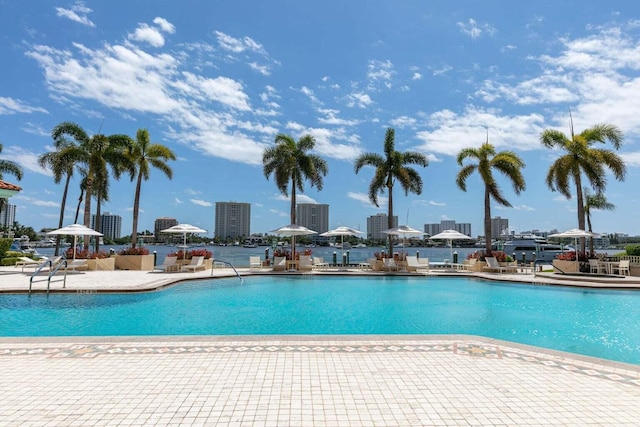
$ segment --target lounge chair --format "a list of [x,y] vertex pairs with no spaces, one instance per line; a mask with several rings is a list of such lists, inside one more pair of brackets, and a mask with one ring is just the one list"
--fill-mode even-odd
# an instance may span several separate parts
[[589,259],[590,273],[594,273],[598,274],[602,273],[606,273],[606,265],[601,262],[600,260],[596,259]]
[[159,266],[159,270],[160,269],[165,272],[175,272],[180,271],[180,266],[177,262],[177,256],[165,256],[164,261],[163,259],[163,264]]
[[39,261],[32,259],[28,257],[18,257],[18,260],[15,265],[16,268],[20,266],[22,267],[22,272],[24,272],[24,268],[28,266],[31,267],[35,267],[40,265],[42,261]]
[[419,258],[415,256],[408,256],[406,259],[407,266],[406,269],[412,272],[428,272],[429,270],[428,258],[426,258],[426,264],[421,262]]
[[476,263],[477,263],[477,258],[470,258],[465,260],[461,266],[461,269],[465,271],[474,271]]
[[299,260],[299,266],[298,266],[300,271],[311,271],[313,267],[312,260],[311,256],[307,255],[300,255]]
[[395,262],[393,258],[383,258],[383,271],[398,271],[399,269],[398,265]]
[[249,267],[252,268],[261,268],[262,266],[262,264],[260,256],[250,256]]
[[273,271],[282,271],[286,270],[286,258],[284,257],[274,257],[274,260]]
[[322,257],[313,257],[313,269],[325,269],[329,267],[329,263],[324,261]]
[[500,266],[496,258],[494,257],[486,257],[485,260],[488,265],[483,267],[483,271],[492,271],[502,273],[509,271],[513,272],[517,272],[517,267],[513,266]]
[[195,272],[200,269],[204,270],[205,269],[204,260],[204,256],[199,256],[197,257],[193,257],[191,260],[190,264],[189,264],[182,266],[181,271],[188,271]]

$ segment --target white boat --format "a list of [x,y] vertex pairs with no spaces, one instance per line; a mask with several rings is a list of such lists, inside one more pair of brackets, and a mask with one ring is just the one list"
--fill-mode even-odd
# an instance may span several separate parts
[[[502,244],[502,249],[507,255],[514,256],[517,262],[522,262],[523,256],[526,263],[536,260],[540,262],[546,262],[551,263],[556,258],[558,254],[574,250],[572,247],[549,243],[545,238],[538,236],[524,236],[520,237],[514,236],[513,239]],[[499,250],[499,245],[494,244],[494,250]]]

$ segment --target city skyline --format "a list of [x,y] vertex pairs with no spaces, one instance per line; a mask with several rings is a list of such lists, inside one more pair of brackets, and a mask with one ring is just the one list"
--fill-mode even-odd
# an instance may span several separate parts
[[[518,197],[500,175],[496,176],[511,209],[492,204],[491,215],[507,217],[513,231],[577,228],[576,202],[548,189],[545,183],[546,172],[560,153],[542,147],[538,138],[545,128],[570,134],[570,113],[576,133],[602,122],[617,125],[626,137],[619,153],[629,168],[624,183],[607,174],[606,197],[617,209],[591,212],[594,232],[640,235],[637,213],[640,200],[634,184],[640,174],[640,123],[637,118],[640,83],[640,4],[633,2],[572,1],[550,4],[479,3],[468,0],[444,5],[410,1],[395,4],[374,0],[368,3],[328,1],[321,4],[250,2],[251,7],[226,0],[216,2],[192,1],[189,8],[163,0],[147,5],[116,0],[109,2],[3,2],[0,52],[8,65],[0,70],[3,86],[0,90],[0,158],[17,162],[25,171],[22,182],[5,173],[3,180],[20,185],[23,190],[8,201],[17,206],[16,220],[35,229],[57,228],[63,187],[36,163],[38,156],[52,149],[51,128],[64,121],[76,122],[89,133],[124,134],[134,137],[139,128],[148,128],[152,140],[175,151],[172,181],[152,168],[149,181],[142,182],[138,231],[153,230],[155,218],[163,214],[197,226],[214,236],[215,201],[250,201],[252,232],[265,232],[289,223],[290,202],[262,172],[261,155],[280,132],[297,139],[309,133],[317,140],[314,152],[326,160],[329,170],[321,192],[305,183],[297,202],[332,205],[329,229],[344,226],[363,228],[367,217],[387,211],[387,194],[381,195],[379,208],[368,201],[368,188],[374,170],[365,167],[356,176],[352,161],[362,153],[382,153],[385,130],[394,127],[398,151],[418,151],[429,158],[429,167],[417,169],[424,182],[422,195],[406,194],[396,185],[394,192],[394,212],[400,223],[421,229],[423,224],[458,219],[480,234],[483,227],[483,189],[478,175],[469,177],[467,193],[456,187],[457,154],[462,148],[479,146],[488,139],[499,150],[512,150],[525,161],[526,190]],[[110,182],[110,198],[101,209],[122,216],[122,235],[130,234],[135,183],[124,179]],[[77,173],[69,188],[64,225],[72,224],[79,193]],[[287,26],[270,25],[284,18]]]

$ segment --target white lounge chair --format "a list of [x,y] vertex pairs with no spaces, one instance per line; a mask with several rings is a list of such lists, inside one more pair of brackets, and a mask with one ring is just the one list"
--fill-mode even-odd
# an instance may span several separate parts
[[429,263],[428,258],[419,258],[416,256],[408,256],[406,259],[407,266],[406,269],[412,272],[429,272]]
[[325,269],[329,267],[329,263],[324,261],[322,257],[313,257],[313,269]]
[[193,257],[191,260],[190,264],[189,264],[182,266],[181,271],[189,271],[194,272],[200,269],[205,269],[204,260],[204,256],[199,256],[197,257]]
[[494,257],[486,257],[485,260],[488,265],[483,267],[483,271],[495,271],[501,273],[507,272],[509,271],[513,272],[517,272],[517,267],[511,266],[500,266],[496,258]]
[[302,271],[308,271],[312,270],[313,267],[312,260],[311,256],[307,255],[300,255],[299,260],[299,270]]
[[160,269],[165,272],[175,272],[180,271],[180,266],[177,262],[177,256],[166,256],[163,261],[163,264],[159,266],[159,270]]
[[590,273],[600,274],[601,273],[606,273],[606,265],[601,262],[600,260],[596,259],[589,259]]
[[623,275],[630,275],[630,260],[620,260],[617,267],[614,266],[612,270],[617,271],[618,274]]
[[470,259],[466,259],[461,266],[462,270],[469,271],[473,271],[477,262],[477,258],[468,258]]
[[15,265],[16,268],[20,266],[22,267],[22,272],[24,272],[24,268],[28,266],[31,267],[35,267],[40,265],[42,261],[39,261],[32,259],[28,257],[18,257],[18,260]]
[[69,262],[67,264],[66,269],[69,270],[73,271],[86,270],[88,269],[88,264],[86,259],[76,259]]
[[262,266],[262,264],[260,256],[250,256],[249,267],[252,268],[261,268]]

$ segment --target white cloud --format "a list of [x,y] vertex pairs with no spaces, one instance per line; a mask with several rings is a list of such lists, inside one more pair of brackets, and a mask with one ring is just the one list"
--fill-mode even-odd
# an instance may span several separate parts
[[14,162],[21,166],[25,170],[37,173],[42,175],[51,176],[51,171],[41,168],[38,162],[39,154],[34,153],[19,146],[12,145],[10,146],[5,146],[2,155],[3,159],[9,160]]
[[164,32],[172,34],[175,33],[175,26],[165,19],[160,17],[156,17],[155,19],[154,17],[153,23],[155,24]]
[[485,32],[489,35],[493,35],[497,30],[493,27],[487,23],[479,25],[475,19],[471,18],[466,22],[458,22],[457,25],[463,33],[469,36],[474,39],[481,37]]
[[265,76],[269,76],[271,74],[269,66],[257,64],[256,62],[253,62],[249,63],[250,68],[256,71]]
[[373,102],[369,95],[365,93],[360,92],[358,93],[354,93],[347,95],[347,106],[352,107],[356,106],[360,108],[365,108],[373,104]]
[[83,1],[77,1],[68,9],[57,7],[55,8],[58,17],[63,17],[79,23],[83,25],[91,27],[95,27],[94,23],[88,19],[87,15],[93,10],[85,6]]
[[416,120],[417,119],[406,116],[401,116],[391,120],[390,123],[393,127],[401,128],[414,126],[416,124]]
[[[318,202],[314,199],[302,193],[296,193],[296,203],[317,204]],[[272,198],[279,201],[285,201],[290,202],[290,195],[288,196],[283,195],[282,193],[275,194]]]
[[12,199],[15,200],[23,201],[32,205],[42,207],[54,207],[59,208],[60,206],[59,202],[50,201],[38,199],[20,194],[13,197]]
[[128,35],[129,39],[141,42],[145,42],[149,44],[154,47],[162,47],[165,42],[164,36],[162,34],[160,29],[153,27],[143,23],[139,25],[137,29],[133,33]]
[[530,206],[529,206],[522,204],[520,205],[515,205],[512,207],[516,210],[527,211],[535,211],[536,209]]
[[419,80],[423,78],[421,77],[423,77],[421,73],[415,72],[414,73],[412,76],[412,80]]
[[393,65],[390,60],[383,61],[375,60],[371,60],[368,64],[368,69],[367,76],[369,80],[371,88],[375,87],[375,84],[382,83],[385,87],[390,88],[391,86],[391,82],[396,72]]
[[266,52],[261,44],[248,37],[238,39],[219,31],[214,32],[218,41],[219,46],[223,49],[235,53],[239,53],[249,51],[262,54],[266,56]]
[[276,209],[269,209],[269,212],[275,215],[282,217],[288,218],[290,215],[290,213],[281,211]]
[[28,105],[22,101],[18,100],[8,97],[4,97],[0,96],[0,115],[8,115],[18,113],[33,113],[35,112],[48,113],[46,109],[38,107],[33,107]]
[[177,197],[174,197],[174,200],[175,204],[183,204],[184,202]]
[[[344,128],[331,129],[321,128],[309,128],[295,122],[290,122],[286,124],[286,128],[293,131],[300,136],[307,134],[311,134],[316,140],[314,151],[323,157],[327,157],[345,161],[352,161],[363,152],[359,139],[356,135],[348,133]],[[339,143],[335,141],[344,141]]]
[[198,199],[189,199],[191,203],[192,203],[199,206],[206,207],[210,207],[214,205],[210,202],[204,200]]
[[331,109],[318,109],[318,112],[325,116],[318,118],[318,121],[323,124],[345,126],[353,126],[358,124],[358,121],[354,120],[349,120],[338,118],[337,116],[340,112],[339,110]]
[[[348,192],[347,197],[360,202],[365,205],[374,208],[378,208],[369,200],[368,194],[355,192]],[[382,195],[378,195],[378,203],[380,207],[386,206],[388,202],[388,198]]]
[[446,206],[446,203],[444,202],[438,202],[431,200],[429,201],[429,205],[443,207],[441,206]]

